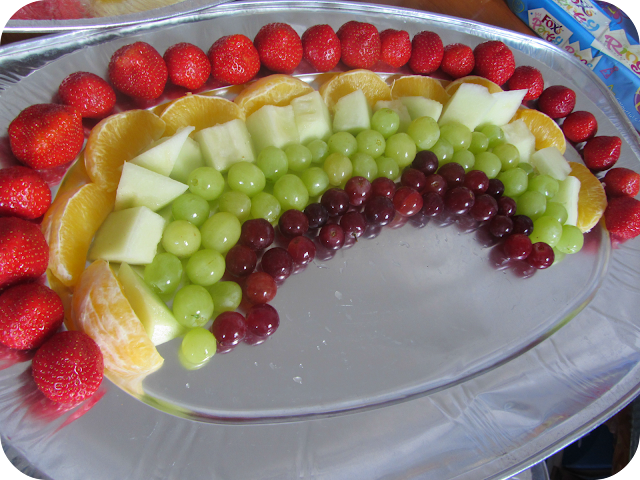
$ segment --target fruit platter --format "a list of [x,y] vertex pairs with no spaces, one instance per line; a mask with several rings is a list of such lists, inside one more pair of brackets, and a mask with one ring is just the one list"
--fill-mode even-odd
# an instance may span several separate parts
[[[607,419],[637,395],[640,382],[640,332],[638,320],[640,141],[606,86],[578,61],[542,41],[478,23],[404,9],[345,3],[259,1],[224,5],[189,15],[101,32],[77,32],[10,46],[0,52],[0,130],[4,136],[0,181],[17,189],[29,185],[31,202],[2,202],[3,267],[0,305],[0,432],[5,442],[35,470],[51,478],[170,478],[355,478],[506,478],[540,461]],[[33,320],[28,301],[48,320]]]

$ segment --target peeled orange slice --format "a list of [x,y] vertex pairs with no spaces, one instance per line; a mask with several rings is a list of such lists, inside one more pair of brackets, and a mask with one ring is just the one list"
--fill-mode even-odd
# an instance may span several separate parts
[[319,91],[330,111],[332,111],[337,101],[342,97],[357,90],[362,90],[372,108],[378,100],[391,100],[391,90],[389,86],[380,76],[373,72],[366,70],[353,70],[346,72],[337,74],[320,86]]
[[473,75],[462,77],[457,79],[448,84],[445,89],[449,95],[453,95],[457,90],[462,83],[471,83],[480,85],[484,86],[488,89],[490,93],[495,93],[503,91],[501,87],[495,83],[483,77]]
[[122,165],[136,156],[154,141],[160,138],[165,130],[165,123],[156,115],[150,111],[144,110],[132,110],[121,113],[115,114],[101,121],[92,130],[87,141],[84,154],[86,170],[90,179],[108,191],[116,191],[120,177]]
[[103,354],[105,371],[119,379],[138,379],[155,371],[161,367],[164,361],[146,333],[142,324],[126,298],[115,275],[106,261],[98,259],[84,271],[74,291],[72,306],[72,317],[75,327],[91,336],[99,346]]
[[445,104],[450,97],[443,86],[441,81],[433,78],[418,75],[401,77],[395,80],[391,87],[391,95],[393,99],[410,96],[422,96],[439,102]]
[[310,93],[314,90],[309,84],[297,78],[283,74],[274,74],[260,79],[250,84],[239,93],[234,100],[247,117],[260,108],[265,105],[284,106],[288,105],[295,98]]
[[52,274],[64,285],[70,287],[77,283],[85,267],[88,250],[94,235],[107,216],[112,211],[115,200],[115,192],[107,192],[94,183],[89,183],[67,191],[57,197],[43,218],[41,228],[49,246],[49,268]]
[[552,146],[556,146],[563,155],[566,150],[566,141],[562,130],[555,121],[545,114],[537,110],[522,108],[517,111],[512,120],[522,119],[536,139],[535,148],[538,150]]
[[245,116],[241,109],[233,102],[224,98],[215,96],[195,95],[187,95],[176,100],[164,109],[160,115],[160,119],[165,122],[166,126],[163,136],[172,136],[180,129],[187,126],[194,126],[196,131],[236,119],[240,119],[244,120]]
[[67,191],[76,189],[81,186],[90,183],[91,181],[86,170],[84,159],[84,152],[81,152],[76,162],[69,168],[58,189],[57,196],[61,196]]
[[577,227],[584,233],[590,231],[599,221],[603,215],[607,205],[607,200],[603,185],[598,178],[594,176],[587,167],[582,164],[575,162],[569,162],[571,166],[571,175],[579,179],[581,183],[579,194]]

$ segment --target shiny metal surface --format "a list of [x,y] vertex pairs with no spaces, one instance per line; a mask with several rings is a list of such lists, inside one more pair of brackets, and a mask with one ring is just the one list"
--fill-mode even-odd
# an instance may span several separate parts
[[[100,400],[77,421],[71,413],[40,412],[27,361],[0,370],[0,434],[37,469],[53,479],[93,478],[423,478],[444,479],[507,478],[549,456],[617,411],[637,394],[640,381],[639,276],[640,260],[638,239],[611,250],[606,233],[598,227],[587,237],[587,248],[551,269],[527,279],[491,267],[490,250],[466,226],[430,223],[423,228],[408,225],[365,240],[325,261],[319,260],[281,288],[274,303],[281,316],[281,330],[262,346],[244,347],[216,358],[204,369],[188,373],[177,365],[174,342],[160,348],[167,365],[145,381],[145,395],[135,398],[106,381]],[[263,24],[278,20],[290,23],[300,34],[311,24],[330,23],[335,29],[351,18],[374,23],[379,29],[402,28],[413,34],[426,29],[438,32],[446,44],[458,41],[474,46],[487,38],[500,38],[514,48],[517,64],[531,64],[543,70],[547,84],[563,83],[579,91],[577,108],[597,115],[601,133],[623,137],[622,166],[639,170],[640,144],[638,137],[605,86],[578,62],[542,41],[473,22],[402,9],[333,2],[249,2],[224,5],[196,14],[102,32],[78,32],[0,48],[0,132],[28,104],[51,101],[58,83],[72,71],[87,70],[105,76],[110,53],[133,40],[146,40],[161,51],[178,41],[190,41],[205,49],[220,36],[240,32],[252,37]],[[567,158],[577,160],[578,153],[570,149]]]

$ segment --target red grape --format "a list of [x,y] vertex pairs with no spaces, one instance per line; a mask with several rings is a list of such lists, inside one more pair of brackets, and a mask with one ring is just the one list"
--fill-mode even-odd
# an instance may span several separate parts
[[287,250],[281,247],[274,247],[265,251],[262,257],[261,262],[262,270],[274,278],[276,282],[281,282],[290,276],[293,270],[293,259]]
[[401,185],[411,187],[419,192],[423,189],[426,183],[426,177],[424,173],[417,169],[413,168],[406,168],[402,173],[400,181]]
[[393,197],[393,205],[397,212],[406,217],[409,217],[419,212],[423,206],[423,199],[419,192],[410,186],[400,186],[395,193]]
[[254,336],[263,339],[273,334],[279,326],[279,316],[275,308],[267,304],[253,305],[247,313],[246,318],[247,330]]
[[245,338],[247,327],[244,316],[238,312],[232,311],[228,311],[220,314],[216,317],[210,329],[217,341],[219,346],[224,347],[232,347],[238,344]]
[[336,250],[340,249],[343,245],[345,240],[345,236],[344,231],[340,225],[336,224],[326,224],[321,228],[318,236],[318,240],[322,246],[329,250]]
[[498,209],[498,214],[505,215],[510,217],[514,215],[516,211],[517,207],[516,201],[513,198],[505,196],[500,196],[497,201]]
[[513,233],[523,234],[528,236],[532,233],[533,229],[533,220],[529,217],[525,215],[515,215],[512,217],[513,225]]
[[246,221],[242,224],[240,237],[238,241],[239,244],[244,245],[255,251],[259,251],[265,249],[273,243],[275,236],[274,228],[267,220],[260,218],[258,219],[251,219]]
[[324,206],[319,203],[311,203],[305,208],[304,212],[307,217],[310,229],[315,229],[319,228],[323,226],[327,223],[329,216],[328,212]]
[[523,260],[528,257],[532,250],[532,243],[528,236],[521,234],[512,234],[505,239],[503,246],[504,253],[512,260]]
[[228,251],[225,259],[226,265],[226,271],[231,275],[238,277],[243,277],[249,275],[254,271],[257,264],[257,256],[254,250],[244,245],[236,244]]
[[545,269],[549,267],[553,264],[555,257],[554,253],[553,248],[544,242],[537,242],[532,245],[532,250],[530,254],[527,258],[527,261],[529,264],[537,269]]
[[496,178],[494,178],[489,180],[489,184],[487,189],[485,193],[490,195],[497,199],[498,198],[503,195],[504,191],[504,185],[502,181]]
[[477,221],[487,221],[494,217],[499,212],[498,203],[495,198],[487,194],[481,194],[474,198],[476,199],[469,212],[472,218]]
[[470,170],[465,176],[464,180],[463,185],[471,190],[475,195],[485,194],[489,186],[489,180],[487,176],[483,171],[477,170]]
[[429,217],[433,217],[437,215],[443,211],[444,207],[444,202],[442,196],[437,193],[433,192],[428,192],[423,194],[423,205],[422,212]]
[[374,179],[372,183],[372,196],[383,196],[388,198],[392,198],[394,193],[395,193],[396,187],[395,183],[391,180],[385,177],[379,177]]
[[383,226],[391,222],[395,214],[395,209],[392,200],[385,196],[374,196],[366,202],[364,212],[365,219],[368,224]]
[[280,217],[278,221],[278,225],[281,233],[289,238],[305,234],[309,229],[309,221],[305,213],[295,209],[291,209],[284,212]]
[[345,213],[349,207],[349,195],[342,189],[335,187],[329,189],[323,193],[320,202],[326,209],[330,217],[339,216]]
[[445,205],[450,212],[454,214],[459,215],[466,213],[470,210],[474,203],[475,197],[472,191],[466,187],[458,186],[447,191],[444,198]]
[[342,216],[339,223],[343,230],[346,238],[351,237],[357,238],[363,235],[366,228],[366,222],[363,215],[359,212],[355,211],[349,211]]
[[306,236],[299,236],[293,238],[289,243],[287,249],[295,264],[300,265],[307,265],[315,258],[316,252],[316,248],[314,242]]
[[431,174],[426,177],[426,182],[425,186],[420,193],[425,194],[431,192],[435,193],[443,197],[446,192],[448,187],[446,180],[440,175],[438,174]]
[[372,190],[372,184],[365,178],[360,176],[356,176],[350,178],[346,183],[344,189],[348,196],[350,204],[354,206],[360,206],[370,197]]
[[247,278],[245,282],[244,289],[245,298],[250,302],[255,304],[260,303],[267,303],[273,299],[277,292],[277,285],[274,278],[266,272],[252,272]]
[[511,234],[513,227],[513,222],[511,218],[503,215],[495,215],[491,220],[489,224],[489,230],[492,235],[496,237],[501,238]]
[[439,163],[438,159],[435,153],[427,150],[418,151],[411,165],[411,167],[416,169],[422,172],[426,176],[435,173],[438,167]]
[[451,162],[443,165],[438,169],[438,174],[444,178],[450,188],[451,187],[459,186],[463,185],[465,177],[465,171],[463,166],[455,162]]

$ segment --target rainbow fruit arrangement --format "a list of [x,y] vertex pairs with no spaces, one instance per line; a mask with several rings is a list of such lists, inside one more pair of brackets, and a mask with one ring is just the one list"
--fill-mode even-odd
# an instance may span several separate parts
[[[409,217],[425,219],[442,215],[467,218],[486,226],[508,260],[526,262],[533,269],[543,269],[583,246],[583,235],[603,218],[606,227],[617,242],[640,235],[640,174],[626,168],[612,168],[620,156],[621,139],[597,134],[597,120],[590,112],[574,111],[576,92],[560,84],[545,88],[541,72],[530,66],[516,66],[511,50],[501,41],[487,41],[474,48],[461,44],[444,45],[436,32],[423,31],[414,36],[351,20],[335,32],[329,25],[315,25],[299,36],[289,24],[275,23],[262,27],[253,41],[241,34],[219,38],[207,52],[189,43],[174,44],[162,56],[150,45],[140,41],[115,50],[107,68],[109,81],[89,72],[73,72],[59,85],[59,103],[34,105],[23,110],[9,126],[11,150],[21,165],[0,170],[0,342],[12,349],[36,349],[32,373],[41,392],[54,401],[74,405],[95,393],[105,372],[116,381],[137,381],[163,365],[155,346],[183,335],[179,353],[186,367],[199,369],[216,352],[229,352],[239,343],[260,344],[279,327],[278,313],[270,304],[280,284],[315,258],[352,244],[367,230],[400,224]],[[168,82],[186,92],[205,90],[212,77],[220,85],[244,85],[232,101],[210,92],[161,103]],[[320,90],[290,75],[304,61],[321,73],[347,67],[347,71],[320,76]],[[41,172],[71,165],[54,201]],[[156,106],[113,114],[117,94]],[[565,161],[566,137],[582,154],[584,165]],[[413,74],[381,77],[369,69],[392,71],[407,66]],[[99,119],[84,144],[85,119]],[[51,289],[39,281],[46,272]],[[262,68],[268,73],[252,82]],[[593,174],[607,171],[600,180]]]

